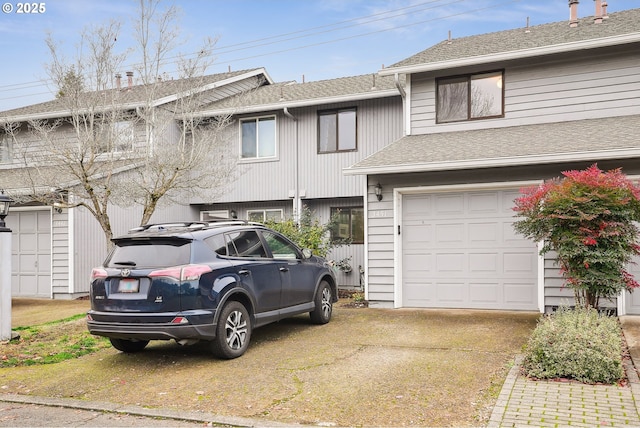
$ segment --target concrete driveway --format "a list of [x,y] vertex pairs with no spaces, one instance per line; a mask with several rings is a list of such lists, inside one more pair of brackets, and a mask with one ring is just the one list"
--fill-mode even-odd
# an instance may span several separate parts
[[213,359],[204,343],[182,348],[172,342],[154,342],[141,354],[127,355],[110,348],[81,358],[53,365],[0,369],[0,386],[3,393],[79,399],[181,411],[214,413],[226,417],[241,417],[276,422],[349,426],[397,426],[401,425],[434,426],[477,426],[486,423],[513,358],[521,352],[540,314],[523,312],[349,308],[341,302],[336,306],[331,323],[323,326],[312,326],[305,315],[255,330],[249,350],[243,357],[228,362]]

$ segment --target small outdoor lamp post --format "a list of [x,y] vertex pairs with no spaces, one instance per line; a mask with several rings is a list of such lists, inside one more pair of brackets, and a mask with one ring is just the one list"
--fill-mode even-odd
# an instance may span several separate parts
[[11,278],[12,272],[11,261],[12,253],[11,249],[12,243],[11,229],[7,228],[4,221],[8,213],[13,200],[7,196],[2,192],[0,195],[0,341],[4,341],[12,339],[11,324]]

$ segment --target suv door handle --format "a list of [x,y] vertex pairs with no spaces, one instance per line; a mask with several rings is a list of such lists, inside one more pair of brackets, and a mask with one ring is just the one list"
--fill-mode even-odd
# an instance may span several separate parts
[[290,270],[286,267],[281,267],[278,269],[282,272],[287,272]]
[[242,269],[238,271],[238,274],[241,275],[249,275],[250,271],[245,269]]

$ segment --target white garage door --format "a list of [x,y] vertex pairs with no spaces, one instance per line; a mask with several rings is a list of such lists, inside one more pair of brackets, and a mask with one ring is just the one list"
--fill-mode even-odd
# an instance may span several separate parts
[[535,243],[516,234],[512,227],[513,217],[513,201],[518,195],[518,190],[495,190],[404,195],[402,201],[402,284],[403,307],[433,307],[520,310],[537,310],[537,249]]
[[7,225],[12,231],[12,295],[24,297],[51,297],[51,213],[47,210],[41,211],[11,211],[6,220]]

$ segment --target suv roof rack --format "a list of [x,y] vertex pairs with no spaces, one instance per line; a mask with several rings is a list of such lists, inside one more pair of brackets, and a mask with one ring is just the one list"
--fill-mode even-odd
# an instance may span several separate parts
[[206,221],[196,221],[176,222],[154,223],[147,224],[130,229],[128,233],[133,233],[146,231],[150,229],[165,230],[179,228],[185,228],[189,230],[198,230],[229,225],[257,225],[262,226],[262,223],[247,221],[249,220],[227,219],[221,219],[223,218]]

